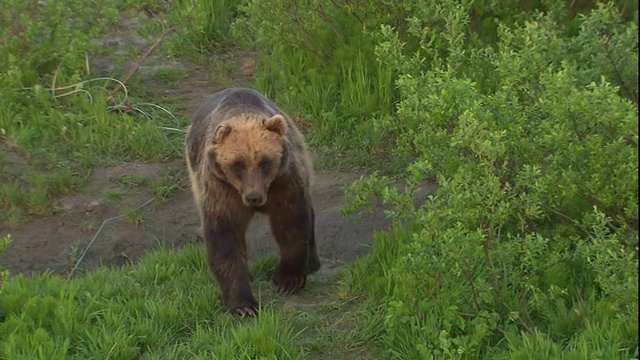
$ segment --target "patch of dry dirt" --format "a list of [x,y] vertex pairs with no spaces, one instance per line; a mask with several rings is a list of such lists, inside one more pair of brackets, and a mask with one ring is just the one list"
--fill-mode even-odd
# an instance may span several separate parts
[[[59,199],[60,210],[53,215],[36,219],[10,231],[14,240],[6,254],[0,257],[0,263],[14,274],[31,274],[49,270],[61,275],[68,274],[78,256],[90,241],[103,221],[136,208],[153,197],[150,186],[131,188],[120,185],[116,180],[123,176],[148,177],[156,180],[168,171],[185,171],[185,165],[182,159],[158,164],[126,163],[114,167],[96,169],[84,189],[73,195]],[[162,244],[178,248],[187,244],[202,241],[197,237],[198,217],[188,188],[184,187],[175,192],[166,202],[155,201],[140,210],[142,218],[139,224],[123,219],[112,221],[103,228],[81,265],[80,269],[88,269],[102,264],[117,266],[131,262]],[[343,186],[359,177],[360,173],[318,173],[312,192],[316,215],[316,234],[319,252],[324,264],[331,264],[327,271],[368,252],[374,230],[388,229],[389,225],[381,210],[357,222],[340,214],[344,203]],[[209,95],[224,87],[213,79],[218,75],[206,69],[199,69],[188,64],[176,64],[151,56],[143,64],[136,75],[144,77],[143,82],[160,95],[175,99],[183,115],[191,116]],[[265,217],[258,216],[250,227],[247,236],[251,258],[255,259],[277,250]],[[126,47],[133,45],[143,53],[150,43],[136,35],[134,24],[125,22],[112,37],[108,45],[117,53]],[[235,63],[235,74],[233,86],[246,86],[250,83],[255,64],[252,53],[230,55],[227,60]],[[170,87],[149,75],[157,69],[168,67],[178,68],[185,71],[187,77],[179,81],[179,87]],[[115,70],[109,65],[112,58],[95,59],[93,68],[104,76]],[[422,196],[433,191],[434,186],[425,186]],[[113,199],[115,193],[124,194],[119,199]],[[3,228],[0,237],[10,232]]]
[[[154,197],[149,188],[130,189],[119,185],[115,180],[123,176],[145,176],[157,178],[167,171],[181,171],[185,165],[181,159],[170,163],[158,164],[127,163],[114,167],[98,169],[92,175],[87,186],[81,192],[59,199],[60,211],[54,215],[36,219],[11,231],[13,242],[0,262],[14,274],[22,273],[29,274],[50,270],[57,274],[64,275],[68,273],[84,248],[90,241],[104,220],[118,216],[138,207]],[[187,244],[202,241],[197,237],[198,217],[188,188],[182,188],[174,193],[166,202],[156,200],[140,210],[142,219],[139,225],[123,217],[107,223],[101,231],[81,264],[80,269],[88,269],[102,264],[119,266],[131,262],[162,244],[172,248],[179,248]],[[320,257],[335,266],[352,260],[368,251],[374,231],[388,228],[389,223],[379,210],[355,223],[353,218],[343,217],[340,210],[344,204],[343,185],[356,179],[361,175],[354,173],[326,173],[318,175],[312,190],[316,215],[316,233]],[[258,214],[249,228],[247,235],[250,257],[254,260],[270,253],[277,253],[277,248],[272,238],[266,217]],[[124,193],[123,198],[109,201],[109,194]]]

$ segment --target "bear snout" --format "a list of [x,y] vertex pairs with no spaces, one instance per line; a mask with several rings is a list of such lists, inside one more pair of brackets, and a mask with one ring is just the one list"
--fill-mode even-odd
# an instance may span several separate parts
[[261,193],[256,191],[253,191],[248,193],[243,196],[244,203],[249,206],[253,206],[255,207],[264,205],[266,201],[266,196]]

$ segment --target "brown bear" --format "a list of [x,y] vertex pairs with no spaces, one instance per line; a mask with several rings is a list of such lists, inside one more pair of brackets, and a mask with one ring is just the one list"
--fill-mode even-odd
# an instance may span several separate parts
[[313,168],[304,137],[288,116],[262,94],[252,89],[230,88],[217,93],[194,115],[185,139],[185,154],[194,200],[199,211],[209,267],[221,288],[224,304],[231,313],[250,316],[258,315],[258,305],[250,287],[247,250],[245,232],[256,211],[268,215],[272,232],[279,247],[280,259],[272,278],[279,291],[290,295],[305,288],[307,275],[317,271],[320,267],[315,240],[315,219],[310,193],[310,184]]

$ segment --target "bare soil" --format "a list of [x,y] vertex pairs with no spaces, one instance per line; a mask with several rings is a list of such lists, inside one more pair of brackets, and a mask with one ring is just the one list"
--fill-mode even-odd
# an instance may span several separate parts
[[[119,185],[115,180],[123,176],[148,176],[153,178],[168,171],[182,171],[185,165],[181,159],[172,162],[155,164],[131,163],[95,170],[86,186],[79,193],[59,199],[60,211],[53,215],[35,219],[11,231],[13,242],[0,261],[13,274],[30,274],[50,270],[57,274],[66,275],[75,264],[81,252],[94,236],[104,220],[117,217],[140,206],[154,197],[149,188],[128,189]],[[155,200],[140,210],[142,220],[138,223],[126,217],[113,220],[104,225],[79,268],[87,269],[100,265],[124,265],[163,245],[174,248],[201,241],[197,234],[199,220],[188,187],[177,190],[167,201]],[[320,257],[336,266],[349,261],[367,252],[374,230],[383,229],[389,226],[382,213],[377,212],[358,221],[341,215],[341,209],[344,203],[343,185],[358,178],[360,174],[350,173],[318,174],[312,193],[316,210],[316,229]],[[257,215],[250,227],[247,236],[251,258],[256,259],[271,253],[277,253],[277,248],[272,238],[266,217]],[[108,193],[125,193],[121,199],[109,200]]]
[[[132,262],[161,245],[174,248],[202,241],[197,235],[198,218],[186,180],[186,166],[181,158],[165,163],[124,163],[117,166],[94,170],[86,186],[73,195],[58,199],[60,209],[53,215],[37,218],[14,229],[0,229],[0,237],[11,232],[13,240],[6,254],[0,257],[0,263],[14,275],[21,273],[27,275],[46,271],[65,276],[76,263],[80,254],[97,232],[104,220],[119,216],[140,206],[154,197],[150,186],[129,187],[119,184],[117,180],[124,176],[146,176],[153,180],[161,178],[168,172],[178,173],[179,188],[165,201],[157,199],[140,210],[140,216],[122,217],[109,222],[103,227],[79,268],[86,270],[100,265],[119,266]],[[355,222],[353,218],[342,216],[341,211],[344,201],[343,186],[364,175],[356,172],[346,173],[318,172],[312,193],[316,215],[316,234],[320,256],[327,272],[368,252],[374,230],[386,230],[390,224],[380,210]],[[178,64],[150,55],[136,73],[143,83],[163,98],[174,99],[182,116],[191,116],[208,96],[228,85],[215,79],[229,76],[188,64]],[[265,217],[257,216],[247,234],[251,260],[277,251]],[[142,52],[150,45],[149,41],[138,36],[133,23],[123,22],[105,46],[112,46],[114,55],[133,44]],[[255,62],[253,53],[238,53],[226,56],[235,69],[230,82],[233,86],[250,86]],[[165,68],[181,69],[186,75],[176,85],[170,86],[150,74]],[[116,70],[108,64],[114,63],[110,57],[94,58],[94,70],[103,75],[112,74]],[[423,197],[435,189],[432,184],[424,187]],[[124,194],[116,199],[112,198],[114,193]]]

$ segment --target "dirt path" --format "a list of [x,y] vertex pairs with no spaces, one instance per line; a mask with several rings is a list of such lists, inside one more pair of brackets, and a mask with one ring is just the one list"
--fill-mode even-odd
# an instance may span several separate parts
[[[179,160],[165,164],[129,164],[96,170],[86,188],[79,193],[59,200],[63,211],[53,216],[37,219],[11,231],[14,240],[8,251],[0,260],[13,274],[22,273],[28,274],[49,270],[62,275],[67,274],[84,248],[90,241],[103,221],[120,215],[141,205],[154,196],[149,189],[124,189],[112,180],[126,175],[135,176],[150,176],[169,171],[181,171],[184,163]],[[197,214],[188,188],[178,189],[166,202],[155,201],[140,210],[141,219],[138,224],[124,218],[107,223],[99,234],[79,268],[86,269],[102,264],[109,265],[123,265],[162,245],[178,248],[186,244],[202,241],[195,235],[199,225]],[[335,263],[347,262],[366,252],[374,230],[387,227],[383,214],[376,213],[354,225],[353,219],[343,217],[340,212],[343,202],[343,184],[356,179],[358,174],[319,174],[313,192],[316,210],[318,246],[321,257]],[[276,250],[266,219],[262,216],[257,216],[250,226],[247,236],[251,258],[255,259]],[[127,192],[121,199],[112,202],[104,201],[108,192]]]

